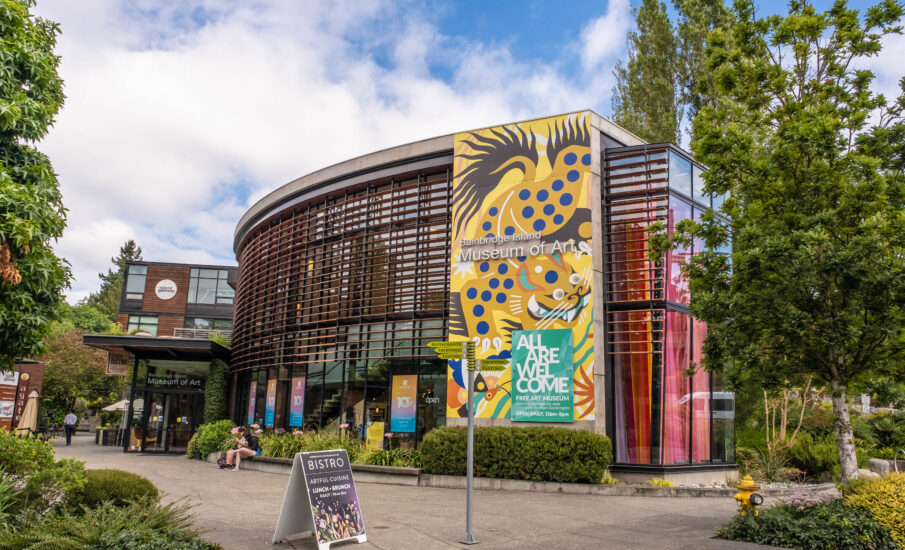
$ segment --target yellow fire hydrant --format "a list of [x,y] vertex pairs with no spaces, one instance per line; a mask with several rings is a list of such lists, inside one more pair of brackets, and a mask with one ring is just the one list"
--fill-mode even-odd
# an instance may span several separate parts
[[758,516],[758,506],[763,503],[763,497],[756,492],[761,488],[753,480],[750,475],[746,475],[736,487],[740,491],[732,497],[738,501],[741,515],[744,516],[749,509],[753,509],[755,516]]

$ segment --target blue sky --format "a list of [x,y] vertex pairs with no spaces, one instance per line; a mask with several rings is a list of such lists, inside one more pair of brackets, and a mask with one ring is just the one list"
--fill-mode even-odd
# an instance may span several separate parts
[[[351,157],[427,137],[517,120],[586,108],[609,115],[613,67],[625,54],[625,36],[632,23],[629,0],[600,0],[591,2],[390,0],[317,2],[286,0],[39,0],[36,12],[62,25],[59,49],[68,100],[53,130],[39,147],[52,158],[69,212],[69,227],[55,250],[71,262],[75,278],[68,298],[74,302],[98,287],[97,273],[105,270],[125,239],[136,239],[146,260],[233,264],[232,237],[236,222],[251,204],[281,185],[304,174]],[[895,62],[877,61],[878,86],[889,89],[903,72]],[[905,41],[894,40],[883,58],[896,60],[905,55]],[[784,11],[783,2],[763,2],[762,13]]]

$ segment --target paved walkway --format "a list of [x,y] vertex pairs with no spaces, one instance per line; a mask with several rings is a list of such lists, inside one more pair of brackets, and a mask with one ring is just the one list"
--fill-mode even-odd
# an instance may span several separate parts
[[[576,549],[595,548],[618,549],[762,549],[766,547],[714,539],[714,527],[729,520],[736,511],[732,499],[619,497],[490,491],[475,491],[475,536],[481,543],[476,549]],[[219,470],[215,465],[178,456],[163,456],[124,454],[119,448],[95,446],[93,435],[79,433],[68,448],[62,438],[57,440],[57,458],[73,456],[85,461],[87,468],[117,468],[141,474],[155,483],[169,501],[185,498],[195,506],[196,524],[209,531],[204,537],[229,549],[317,549],[312,535],[301,535],[284,544],[270,545],[289,476],[259,472]],[[389,550],[466,548],[455,541],[464,535],[465,492],[461,490],[360,483],[357,487],[368,536],[367,545],[343,544],[335,548]]]

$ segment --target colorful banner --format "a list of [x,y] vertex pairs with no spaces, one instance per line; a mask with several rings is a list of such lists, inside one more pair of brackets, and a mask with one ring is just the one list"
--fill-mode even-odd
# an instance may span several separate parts
[[570,422],[574,421],[572,375],[573,356],[572,349],[572,331],[566,329],[549,330],[515,331],[513,335],[512,366],[512,396],[511,421]]
[[392,377],[391,410],[391,432],[410,433],[415,432],[416,420],[417,375],[396,375]]
[[273,427],[275,419],[275,407],[277,379],[272,379],[267,381],[267,388],[265,404],[265,412],[264,425],[267,427]]
[[[591,167],[600,160],[592,159],[590,115],[587,111],[458,134],[454,144],[454,176],[452,196],[452,234],[450,300],[450,341],[475,341],[478,359],[512,357],[512,335],[517,331],[564,329],[571,333],[574,352],[572,367],[574,419],[593,420],[595,416],[593,372],[592,230],[591,205],[602,198],[591,191]],[[480,373],[475,377],[476,418],[509,418],[512,405],[512,365],[502,371]],[[449,361],[447,392],[447,417],[466,417],[467,375],[460,361]]]
[[255,380],[250,383],[249,399],[248,404],[248,424],[255,424],[256,393],[257,395],[257,384]]
[[292,382],[289,422],[289,427],[299,427],[303,426],[304,410],[304,400],[306,381],[306,377],[293,377]]
[[370,422],[366,430],[366,449],[371,450],[380,450],[383,448],[384,432],[385,422]]
[[13,424],[12,424],[14,413],[16,397],[19,379],[19,373],[10,371],[0,371],[0,429],[6,428],[12,430]]

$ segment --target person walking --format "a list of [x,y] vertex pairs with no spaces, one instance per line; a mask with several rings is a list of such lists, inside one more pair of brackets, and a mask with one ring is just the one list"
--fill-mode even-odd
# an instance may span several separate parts
[[64,427],[66,440],[66,444],[68,447],[71,443],[71,438],[76,426],[77,420],[76,415],[72,412],[71,412],[65,416],[64,421]]

